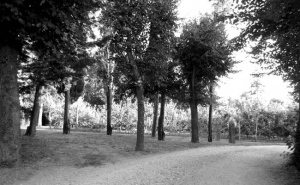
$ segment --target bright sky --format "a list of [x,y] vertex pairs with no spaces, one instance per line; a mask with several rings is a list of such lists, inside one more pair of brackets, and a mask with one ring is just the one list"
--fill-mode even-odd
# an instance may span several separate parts
[[[234,55],[235,59],[242,62],[238,64],[233,68],[240,71],[239,73],[231,74],[227,77],[222,78],[220,81],[219,86],[216,90],[218,96],[225,98],[231,97],[234,98],[238,98],[242,93],[250,90],[250,86],[254,79],[251,75],[256,72],[261,70],[259,65],[250,63],[251,57],[244,52],[236,52]],[[263,98],[267,101],[273,98],[277,98],[286,102],[291,102],[289,92],[292,90],[288,88],[288,83],[283,81],[281,77],[272,75],[264,77],[260,80],[264,87],[263,94]],[[201,14],[208,13],[212,11],[212,3],[207,0],[181,0],[178,9],[179,17],[188,19],[190,18],[197,17]],[[231,26],[227,26],[228,37],[231,38],[238,34],[237,30],[231,28]]]

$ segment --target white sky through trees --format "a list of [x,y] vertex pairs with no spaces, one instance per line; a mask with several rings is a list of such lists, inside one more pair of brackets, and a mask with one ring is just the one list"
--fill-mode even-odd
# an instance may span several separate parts
[[[233,74],[229,74],[229,76],[221,79],[219,83],[219,87],[216,88],[217,95],[224,98],[229,98],[227,97],[235,98],[239,98],[242,93],[245,92],[250,91],[251,81],[252,83],[255,79],[251,74],[262,71],[259,65],[250,63],[254,60],[245,52],[241,51],[242,52],[235,52],[234,55],[235,59],[242,62],[233,67],[235,70],[239,70],[240,72]],[[268,75],[261,78],[260,77],[260,81],[263,85],[263,89],[262,98],[268,101],[273,98],[282,100],[287,103],[291,101],[291,97],[289,94],[292,88],[288,88],[289,82],[284,82],[280,76]],[[213,10],[212,6],[212,2],[209,2],[209,0],[182,0],[179,4],[178,11],[179,17],[187,19],[198,17],[202,14],[209,13]],[[227,26],[228,37],[231,38],[237,35],[238,31],[230,26]]]

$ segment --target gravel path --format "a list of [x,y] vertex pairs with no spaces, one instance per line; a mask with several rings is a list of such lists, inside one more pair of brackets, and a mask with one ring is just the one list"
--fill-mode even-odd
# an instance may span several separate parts
[[283,168],[284,160],[280,155],[287,148],[284,146],[223,146],[221,147],[206,147],[149,156],[144,156],[113,164],[108,164],[98,167],[75,168],[75,167],[53,169],[49,168],[40,171],[27,181],[20,183],[24,185],[56,185],[63,184],[74,185],[76,184],[81,185],[118,184],[122,185],[129,184],[131,185],[136,184],[160,184],[164,185],[171,184],[182,184],[191,185],[196,184],[207,185],[234,185],[238,184],[243,185],[275,185],[294,184],[286,175]]

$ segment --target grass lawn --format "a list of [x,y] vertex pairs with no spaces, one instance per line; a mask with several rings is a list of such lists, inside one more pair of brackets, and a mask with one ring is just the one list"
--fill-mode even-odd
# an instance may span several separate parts
[[[165,141],[158,141],[157,138],[152,138],[151,135],[145,135],[145,151],[141,152],[135,152],[136,135],[134,134],[115,133],[111,136],[107,136],[105,133],[89,132],[79,132],[71,131],[71,134],[66,135],[62,134],[62,130],[53,130],[46,129],[42,130],[38,130],[36,137],[32,138],[26,136],[21,136],[21,151],[20,149],[21,160],[18,167],[10,168],[0,168],[0,183],[1,185],[13,183],[16,180],[25,180],[36,173],[39,170],[48,167],[71,166],[80,168],[88,166],[99,166],[108,163],[114,163],[131,158],[135,158],[159,153],[170,152],[178,150],[185,150],[191,148],[214,146],[220,146],[229,145],[228,140],[214,141],[212,143],[208,143],[206,138],[201,138],[199,143],[190,143],[190,134],[176,135],[166,135]],[[260,142],[239,141],[234,145],[269,145],[271,144],[286,145],[282,142]],[[22,130],[22,135],[26,132]]]

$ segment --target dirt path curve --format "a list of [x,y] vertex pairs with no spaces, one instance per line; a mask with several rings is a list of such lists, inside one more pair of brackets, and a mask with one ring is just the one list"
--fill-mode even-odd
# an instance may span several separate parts
[[158,184],[164,185],[171,184],[178,184],[191,185],[195,184],[208,185],[234,185],[238,184],[243,185],[277,185],[292,184],[286,175],[283,175],[284,171],[282,167],[284,160],[280,155],[287,148],[284,146],[223,146],[221,147],[208,147],[192,149],[188,150],[142,157],[112,164],[108,164],[98,167],[75,168],[71,167],[65,167],[57,169],[45,169],[40,171],[27,181],[20,183],[24,185],[58,185],[63,184],[74,185],[76,184],[81,185],[118,184],[122,185],[129,184],[145,184],[149,185]]

